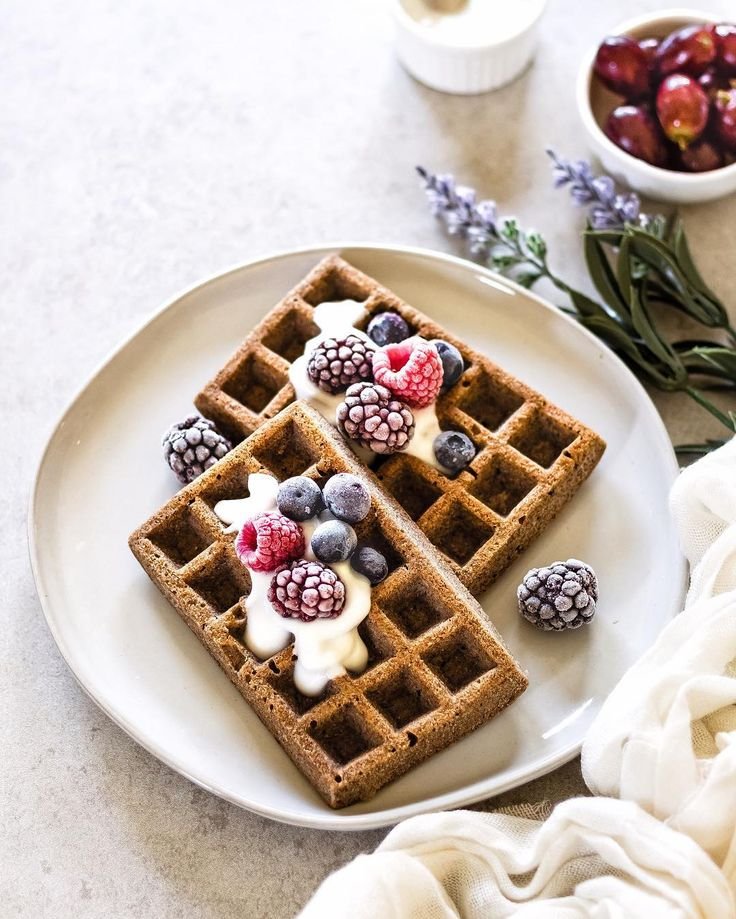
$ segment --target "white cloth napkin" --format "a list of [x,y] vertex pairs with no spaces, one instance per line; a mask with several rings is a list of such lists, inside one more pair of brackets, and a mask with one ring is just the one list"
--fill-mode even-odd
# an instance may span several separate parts
[[373,854],[360,856],[325,880],[303,912],[300,919],[486,919],[511,916],[529,919],[668,917],[705,917],[728,919],[736,915],[728,886],[719,869],[691,839],[670,829],[629,802],[600,798],[577,798],[559,804],[545,823],[516,816],[461,811],[411,818],[395,828]]
[[671,511],[680,531],[681,544],[691,564],[691,584],[684,611],[663,630],[654,645],[626,674],[608,698],[587,735],[583,748],[583,775],[592,792],[632,800],[672,827],[691,835],[721,866],[736,890],[736,684],[734,664],[736,657],[736,438],[683,472],[671,491]]
[[705,917],[709,919],[736,919],[736,581],[736,439],[683,472],[672,490],[671,507],[691,569],[691,585],[684,611],[665,628],[654,645],[627,673],[604,704],[582,747],[584,776],[593,793],[612,797],[574,799],[558,805],[545,822],[527,817],[458,811],[409,819],[395,828],[373,854],[361,856],[325,880],[301,915],[302,919],[393,917],[411,919],[519,917],[523,919],[637,917]]

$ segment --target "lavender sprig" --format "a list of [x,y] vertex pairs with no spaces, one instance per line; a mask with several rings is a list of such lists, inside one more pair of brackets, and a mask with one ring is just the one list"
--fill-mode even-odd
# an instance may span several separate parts
[[666,218],[660,214],[652,215],[642,212],[640,198],[633,192],[619,192],[614,179],[607,175],[595,175],[589,162],[582,160],[568,160],[559,156],[553,149],[547,148],[546,152],[553,162],[553,183],[555,188],[569,187],[572,200],[578,207],[589,207],[588,217],[590,225],[595,230],[622,229],[628,225],[636,226],[662,239],[666,226]]
[[475,189],[457,184],[452,174],[433,174],[417,165],[417,171],[424,183],[424,187],[433,214],[443,222],[449,234],[467,240],[472,257],[479,261],[487,261],[495,268],[510,275],[523,286],[530,287],[542,277],[546,277],[567,293],[568,287],[553,275],[546,262],[547,246],[541,235],[535,231],[523,232],[514,216],[499,217],[496,202],[487,199],[478,201]]
[[[644,214],[637,195],[619,192],[611,176],[595,176],[588,162],[566,160],[547,150],[553,162],[555,187],[569,187],[574,203],[588,208],[588,226],[583,235],[586,265],[600,302],[569,286],[547,264],[547,244],[537,231],[524,231],[514,217],[500,217],[494,200],[478,200],[474,189],[457,184],[452,174],[433,174],[417,166],[434,215],[443,222],[448,232],[467,241],[472,255],[529,288],[543,277],[568,296],[571,306],[563,308],[620,354],[641,376],[663,390],[684,392],[732,432],[736,431],[736,413],[720,411],[693,382],[693,374],[706,387],[736,386],[736,347],[710,342],[670,342],[658,327],[650,305],[657,302],[675,307],[706,327],[725,330],[736,344],[736,332],[731,328],[725,307],[704,282],[692,259],[680,221],[669,227],[665,216]],[[708,452],[712,444],[689,445],[687,451]]]
[[479,258],[487,257],[490,247],[499,240],[497,227],[498,215],[496,203],[487,199],[476,204],[476,194],[473,189],[465,186],[457,186],[454,177],[450,174],[431,174],[419,165],[416,170],[425,183],[425,189],[433,215],[443,221],[450,235],[457,235],[468,241],[471,254]]

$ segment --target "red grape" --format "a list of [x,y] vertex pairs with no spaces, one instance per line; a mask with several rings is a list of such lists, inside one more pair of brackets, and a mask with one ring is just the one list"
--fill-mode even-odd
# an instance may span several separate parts
[[703,172],[720,168],[724,163],[723,153],[709,141],[700,139],[680,152],[680,162],[687,172]]
[[629,99],[634,99],[646,94],[649,89],[649,70],[646,52],[632,39],[624,36],[605,37],[598,50],[594,64],[594,73],[608,89]]
[[683,74],[671,74],[663,80],[657,93],[656,104],[658,118],[667,137],[683,149],[699,137],[705,128],[708,120],[709,108],[708,98],[696,80]]
[[657,64],[660,75],[663,77],[676,72],[698,77],[715,60],[716,54],[715,36],[709,27],[701,25],[693,25],[676,30],[662,41],[657,51]]
[[724,23],[716,26],[713,31],[715,39],[716,49],[716,63],[720,72],[727,76],[736,76],[736,25]]
[[658,39],[654,38],[649,38],[638,41],[638,45],[645,53],[650,68],[653,67],[656,61],[656,53],[660,43]]
[[732,153],[736,153],[736,86],[729,89],[719,90],[716,94],[713,104],[712,123],[715,136],[722,146]]
[[667,151],[659,127],[654,119],[644,108],[628,105],[615,108],[607,119],[604,130],[609,139],[626,152],[655,166],[664,166],[667,161]]
[[698,83],[711,100],[714,97],[715,93],[722,85],[722,79],[713,67],[706,70],[698,79]]

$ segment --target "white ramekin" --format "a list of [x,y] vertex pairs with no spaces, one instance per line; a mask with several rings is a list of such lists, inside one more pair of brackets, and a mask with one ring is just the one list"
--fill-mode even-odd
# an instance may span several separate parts
[[[610,111],[622,101],[609,92],[593,77],[593,65],[598,47],[597,43],[584,58],[578,76],[576,92],[578,109],[591,146],[607,173],[636,191],[656,200],[672,203],[699,203],[722,197],[736,191],[736,163],[709,172],[689,173],[669,170],[653,166],[623,151],[606,136],[601,126]],[[659,11],[628,20],[612,29],[608,34],[626,34],[638,39],[646,37],[664,37],[672,31],[687,24],[722,21],[722,17],[694,10],[677,8]]]
[[442,40],[434,34],[432,28],[422,25],[407,12],[403,0],[390,0],[396,27],[398,56],[404,66],[416,79],[433,89],[456,94],[477,94],[498,88],[508,83],[521,73],[531,60],[536,47],[539,20],[546,5],[546,0],[535,0],[529,16],[518,31],[500,41],[477,43],[471,40],[460,44]]

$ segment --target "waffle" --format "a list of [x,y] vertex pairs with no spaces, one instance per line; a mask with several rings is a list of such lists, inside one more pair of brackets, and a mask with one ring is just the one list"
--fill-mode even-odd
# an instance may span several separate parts
[[[297,402],[259,429],[190,485],[184,488],[130,537],[130,547],[140,563],[299,768],[331,806],[337,808],[372,797],[378,789],[495,715],[524,690],[527,680],[474,599],[431,548],[423,534],[407,520],[392,498],[377,485],[327,422],[309,407]],[[365,520],[355,526],[360,539],[384,552],[391,570],[386,580],[372,589],[370,613],[358,629],[369,650],[368,668],[361,674],[333,679],[321,695],[312,699],[294,686],[292,645],[265,661],[254,656],[244,644],[245,609],[242,601],[250,590],[250,575],[234,553],[234,533],[228,533],[212,509],[218,500],[246,497],[248,474],[267,471],[279,480],[304,473],[322,484],[337,471],[361,475],[371,492],[372,508]]]
[[597,434],[454,336],[338,256],[327,257],[262,320],[227,363],[194,399],[198,409],[238,441],[294,401],[294,390],[288,380],[289,364],[303,353],[305,342],[320,332],[310,317],[315,306],[325,301],[351,299],[363,302],[366,314],[363,328],[373,313],[391,309],[404,317],[413,333],[428,339],[441,338],[455,345],[464,357],[466,369],[458,383],[437,399],[436,408],[441,428],[465,431],[477,447],[477,455],[469,467],[453,478],[402,452],[376,462],[374,473],[449,563],[463,584],[478,597],[554,518],[596,466],[606,446]]

